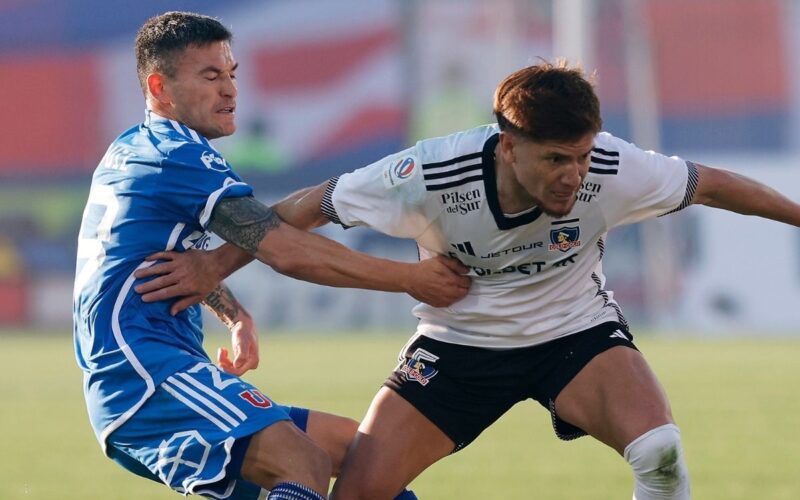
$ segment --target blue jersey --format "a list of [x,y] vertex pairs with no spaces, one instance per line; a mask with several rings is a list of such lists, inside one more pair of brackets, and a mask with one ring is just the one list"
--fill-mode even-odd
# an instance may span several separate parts
[[143,123],[126,131],[112,143],[95,171],[80,230],[74,291],[74,338],[77,361],[84,372],[84,390],[92,426],[101,442],[140,408],[158,385],[169,376],[191,364],[209,360],[204,350],[200,306],[193,306],[173,317],[169,314],[170,302],[144,303],[133,289],[137,282],[133,275],[136,270],[154,264],[143,260],[150,254],[164,250],[182,251],[192,247],[202,247],[208,240],[206,228],[215,205],[224,198],[252,195],[252,189],[240,180],[209,142],[195,131],[176,121],[166,119],[148,111]]

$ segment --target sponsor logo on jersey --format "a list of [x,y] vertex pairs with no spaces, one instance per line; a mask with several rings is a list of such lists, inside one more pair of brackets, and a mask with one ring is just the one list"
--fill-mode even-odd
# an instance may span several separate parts
[[[517,273],[527,275],[537,274],[551,268],[565,267],[569,264],[574,264],[578,254],[576,253],[555,262],[549,264],[545,261],[535,261],[506,266],[498,269],[487,268],[465,264],[475,275],[479,277],[500,275],[503,274]],[[457,258],[454,252],[449,252],[451,257]]]
[[205,250],[209,248],[211,235],[207,232],[198,231],[194,231],[181,241],[184,249],[195,248],[193,249]]
[[579,227],[562,227],[550,230],[550,239],[551,243],[548,247],[549,251],[557,251],[565,252],[581,245],[580,237],[580,231]]
[[220,172],[225,172],[229,170],[229,167],[224,159],[210,151],[204,151],[201,155],[200,159],[206,167],[206,168]]
[[408,181],[412,178],[417,169],[418,163],[416,159],[413,155],[408,155],[389,163],[389,167],[384,170],[383,175],[384,186],[389,189]]
[[580,189],[576,197],[577,201],[585,202],[588,203],[594,200],[601,191],[602,185],[594,182],[584,181],[581,185]]
[[440,194],[442,202],[445,206],[446,213],[464,215],[468,213],[481,208],[482,198],[482,194],[480,189],[473,189],[465,192],[456,190]]
[[480,256],[481,259],[495,258],[530,250],[541,248],[543,247],[544,243],[540,241],[541,242],[535,242],[522,244],[511,247],[498,251],[494,251],[490,252],[485,255]]
[[425,387],[438,372],[438,370],[429,365],[437,361],[439,357],[422,348],[418,348],[409,359],[405,361],[400,370],[408,381],[415,381],[419,383]]

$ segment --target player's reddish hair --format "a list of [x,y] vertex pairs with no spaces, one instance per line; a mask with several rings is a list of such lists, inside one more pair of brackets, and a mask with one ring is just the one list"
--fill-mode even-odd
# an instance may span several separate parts
[[570,68],[563,60],[553,64],[547,62],[521,69],[507,76],[497,87],[494,98],[494,112],[501,131],[512,133],[536,142],[549,141],[570,141],[579,139],[589,133],[596,134],[602,129],[599,101],[593,87],[580,68]]

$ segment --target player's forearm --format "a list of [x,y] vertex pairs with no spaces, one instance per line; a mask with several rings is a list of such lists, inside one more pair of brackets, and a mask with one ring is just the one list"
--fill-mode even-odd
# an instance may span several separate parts
[[789,199],[775,190],[750,178],[728,171],[698,165],[699,181],[697,192],[693,202],[746,215],[758,216],[782,222],[800,227],[800,205]]
[[321,202],[328,184],[327,181],[319,185],[303,189],[291,194],[271,207],[283,221],[299,229],[308,230],[326,224],[328,220],[321,211]]
[[399,262],[375,257],[351,250],[336,242],[318,235],[298,230],[286,225],[264,238],[255,256],[283,274],[306,281],[329,286],[378,290],[390,292],[408,292],[409,288],[406,283],[406,279],[410,274],[412,264]]
[[307,281],[332,286],[362,288],[389,291],[407,291],[413,284],[407,284],[410,264],[395,262],[352,251],[340,244],[318,235],[301,230],[282,222],[275,211],[251,198],[223,200],[213,212],[209,226],[215,233],[283,274]]
[[220,283],[203,301],[202,304],[213,313],[230,329],[237,322],[249,316],[247,312],[236,299],[230,290],[224,283]]

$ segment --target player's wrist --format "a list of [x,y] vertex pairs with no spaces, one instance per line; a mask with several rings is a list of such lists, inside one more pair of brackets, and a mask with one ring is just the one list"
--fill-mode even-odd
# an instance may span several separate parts
[[206,253],[205,263],[208,267],[208,272],[214,276],[218,281],[222,281],[235,271],[242,267],[253,260],[253,256],[249,254],[232,244],[227,243],[219,247]]

